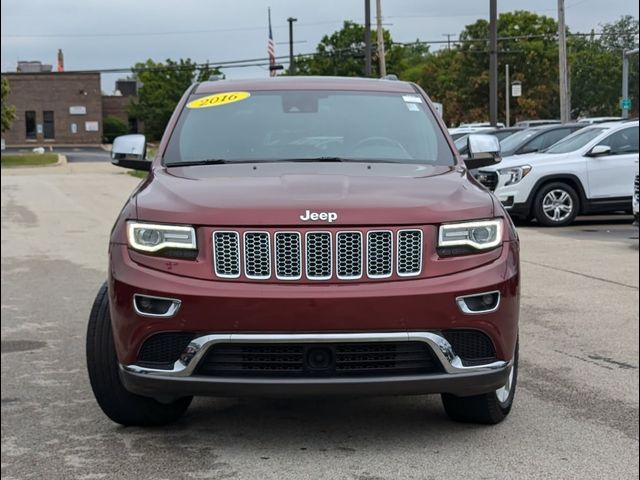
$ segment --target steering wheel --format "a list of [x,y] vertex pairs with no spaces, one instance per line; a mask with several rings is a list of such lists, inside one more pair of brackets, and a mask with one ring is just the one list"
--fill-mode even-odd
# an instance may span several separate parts
[[358,142],[353,146],[352,150],[356,151],[361,148],[367,146],[388,146],[393,147],[400,150],[409,158],[412,156],[409,153],[399,141],[387,137],[379,136],[372,136],[363,139]]

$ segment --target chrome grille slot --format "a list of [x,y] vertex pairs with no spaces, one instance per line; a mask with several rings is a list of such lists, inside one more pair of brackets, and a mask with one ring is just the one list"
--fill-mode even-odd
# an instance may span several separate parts
[[400,276],[415,276],[421,274],[422,264],[422,230],[399,230],[397,241],[397,274]]
[[331,278],[332,274],[332,257],[331,232],[307,232],[305,236],[306,244],[306,277],[312,280],[327,280]]
[[218,231],[213,233],[213,247],[215,270],[217,276],[223,278],[238,278],[240,275],[240,264],[239,237],[238,233],[233,231]]
[[393,269],[393,235],[391,231],[369,231],[367,235],[367,274],[369,278],[386,278],[391,276]]
[[259,232],[252,231],[244,233],[244,252],[245,274],[248,279],[266,279],[270,278],[271,274],[270,236],[268,232]]
[[275,270],[277,278],[283,280],[296,280],[301,278],[301,236],[299,232],[277,232],[275,235]]
[[336,238],[337,251],[336,260],[336,266],[337,278],[345,280],[354,279],[358,279],[362,277],[362,233],[358,231],[345,231],[337,233]]

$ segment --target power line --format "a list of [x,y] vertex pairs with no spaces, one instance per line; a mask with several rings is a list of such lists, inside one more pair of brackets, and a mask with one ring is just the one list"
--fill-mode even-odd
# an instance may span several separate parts
[[[134,71],[159,71],[182,70],[201,69],[205,68],[220,69],[252,67],[260,67],[269,65],[267,57],[259,57],[239,60],[229,60],[214,62],[195,63],[190,65],[167,65],[147,67],[143,64],[139,66],[93,69],[67,70],[67,73],[130,73]],[[452,40],[431,40],[402,43],[393,41],[393,45],[409,46],[431,44],[445,44],[450,41],[454,44],[477,43],[487,43],[486,39],[474,39]],[[557,39],[557,34],[538,34],[529,35],[498,37],[498,41],[523,39],[546,38],[553,40]],[[579,33],[569,34],[569,36],[589,36],[638,34],[635,32],[629,32],[597,33]],[[332,49],[329,55],[353,54],[354,48]],[[327,52],[311,52],[296,55],[296,58],[312,58],[316,56],[326,56]],[[276,60],[288,60],[288,55],[276,56]],[[362,54],[364,59],[364,44]],[[372,47],[377,46],[374,41]]]

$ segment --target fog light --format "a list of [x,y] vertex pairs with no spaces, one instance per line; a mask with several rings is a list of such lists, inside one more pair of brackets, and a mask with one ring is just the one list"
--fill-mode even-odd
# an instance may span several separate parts
[[466,314],[477,314],[493,312],[497,310],[500,302],[500,291],[495,291],[489,292],[459,297],[455,300],[461,311]]
[[135,294],[133,300],[134,310],[140,315],[150,317],[171,317],[175,315],[181,304],[180,300],[170,298],[150,296],[139,294]]

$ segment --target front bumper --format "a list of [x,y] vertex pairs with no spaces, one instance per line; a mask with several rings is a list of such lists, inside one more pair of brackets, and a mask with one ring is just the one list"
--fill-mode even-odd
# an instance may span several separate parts
[[[120,366],[120,374],[125,388],[133,393],[164,399],[193,395],[237,396],[348,395],[380,395],[450,393],[461,396],[467,396],[490,392],[505,385],[511,361],[498,360],[484,365],[465,366],[448,341],[436,332],[391,332],[385,333],[284,334],[219,334],[207,335],[194,339],[185,350],[185,354],[168,370],[153,369],[134,364]],[[283,343],[376,342],[381,341],[418,341],[426,343],[442,367],[442,372],[437,373],[385,376],[345,377],[269,378],[235,378],[202,376],[195,373],[198,365],[212,346],[218,343]]]
[[[453,329],[479,330],[488,335],[494,344],[497,358],[507,360],[513,357],[517,337],[519,309],[519,256],[517,242],[506,242],[491,263],[449,275],[400,281],[317,285],[245,283],[201,280],[154,270],[135,263],[130,257],[125,246],[114,245],[111,249],[109,276],[109,301],[116,351],[119,362],[124,365],[136,364],[142,344],[154,334],[162,332],[192,332],[197,336],[216,334],[258,334],[392,332],[435,332]],[[170,318],[151,318],[138,315],[133,306],[134,294],[175,298],[182,302],[177,314]],[[455,301],[461,296],[490,291],[499,291],[502,299],[497,310],[478,315],[464,314]]]

